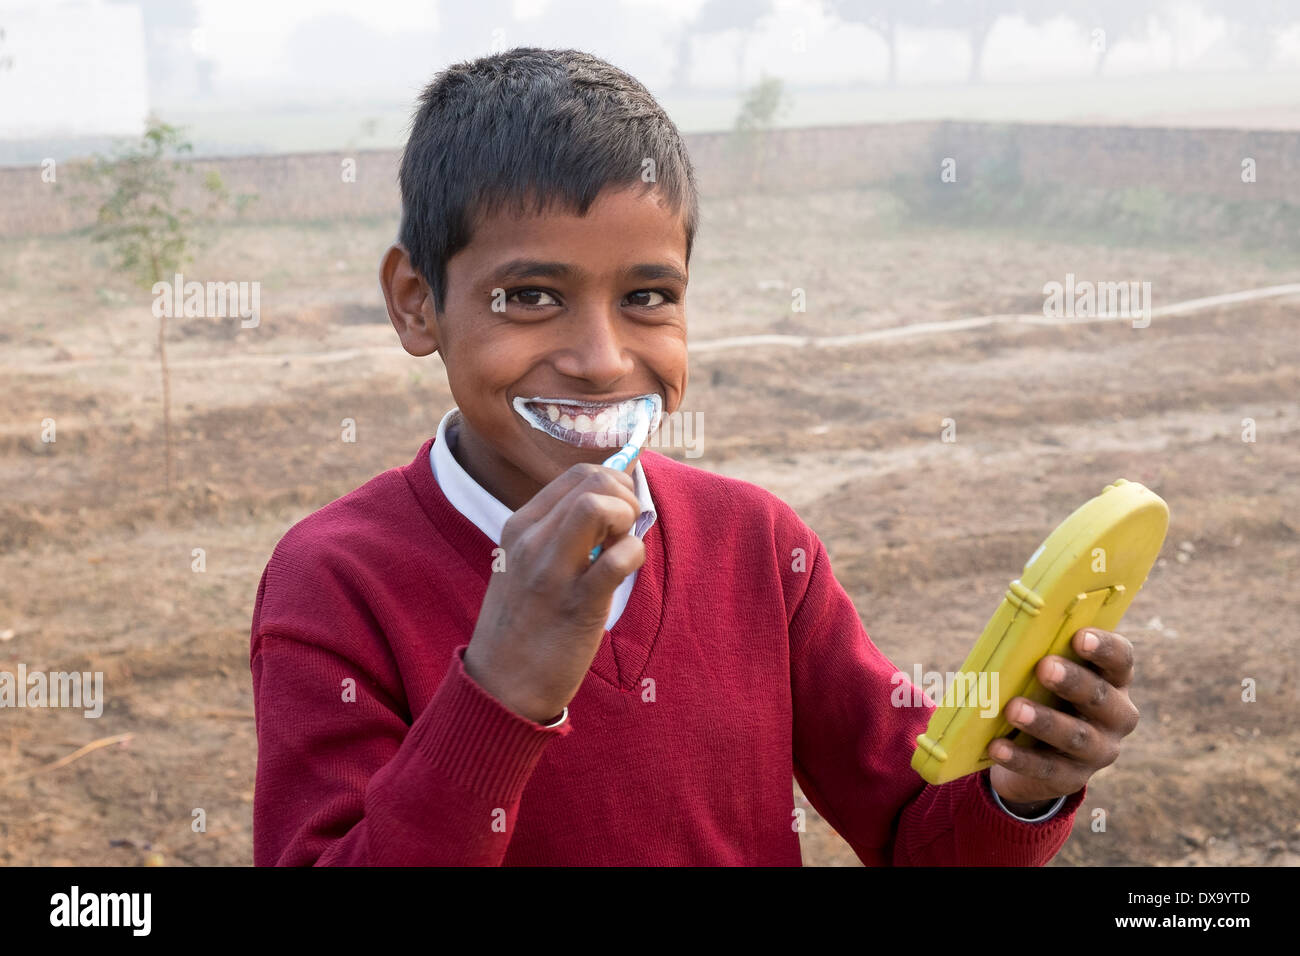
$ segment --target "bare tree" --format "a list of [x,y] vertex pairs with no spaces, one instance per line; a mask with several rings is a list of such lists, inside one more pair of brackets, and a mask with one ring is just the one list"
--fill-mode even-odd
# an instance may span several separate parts
[[1148,37],[1151,22],[1158,12],[1160,4],[1154,0],[1069,0],[1058,9],[1035,14],[1026,11],[1031,23],[1041,23],[1058,13],[1063,13],[1084,30],[1094,50],[1093,73],[1097,77],[1102,74],[1106,63],[1117,42],[1123,39],[1138,41]]
[[898,78],[897,33],[899,26],[906,22],[916,5],[915,0],[829,0],[831,12],[844,22],[864,24],[884,40],[888,53],[887,81],[889,86],[896,87]]
[[971,52],[968,81],[972,83],[982,82],[984,52],[988,36],[996,22],[1006,13],[1017,12],[1019,5],[1013,0],[917,0],[910,15],[918,25],[959,31],[966,36]]
[[701,37],[734,31],[739,33],[736,51],[737,85],[744,86],[743,70],[750,37],[758,23],[771,12],[774,0],[706,0],[693,19],[684,24],[679,35],[675,53],[671,84],[677,88],[685,88],[693,60],[693,42]]

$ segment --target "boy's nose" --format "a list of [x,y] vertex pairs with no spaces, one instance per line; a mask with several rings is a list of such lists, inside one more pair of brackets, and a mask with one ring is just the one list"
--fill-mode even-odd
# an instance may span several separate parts
[[600,385],[616,382],[634,369],[634,362],[626,347],[625,338],[618,326],[620,319],[608,310],[597,309],[589,312],[569,330],[570,341],[563,345],[560,358],[556,363],[558,371],[574,378],[581,378]]

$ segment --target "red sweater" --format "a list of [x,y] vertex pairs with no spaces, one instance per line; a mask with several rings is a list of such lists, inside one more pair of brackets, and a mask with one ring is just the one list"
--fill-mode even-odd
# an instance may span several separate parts
[[466,675],[462,662],[491,573],[493,542],[446,501],[430,470],[428,440],[410,465],[389,470],[298,523],[280,541],[262,576],[252,620],[251,663],[259,747],[254,807],[254,865],[800,864],[799,821],[792,792],[792,775],[816,808],[867,865],[968,864],[1042,865],[1065,843],[1085,791],[1072,795],[1054,818],[1042,823],[1019,822],[993,804],[986,771],[942,786],[927,785],[909,766],[915,742],[934,706],[891,707],[895,667],[874,645],[832,571],[824,545],[787,504],[754,484],[705,472],[647,449],[641,459],[659,514],[645,538],[646,558],[624,614],[606,634],[563,725],[549,730],[506,709]]

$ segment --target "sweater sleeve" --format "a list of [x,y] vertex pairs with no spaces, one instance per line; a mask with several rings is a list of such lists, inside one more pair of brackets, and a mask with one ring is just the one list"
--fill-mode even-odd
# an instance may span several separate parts
[[1035,823],[1017,819],[995,805],[987,769],[943,785],[929,785],[910,765],[916,737],[923,732],[936,705],[918,691],[871,641],[848,595],[833,575],[825,546],[807,529],[812,557],[805,590],[790,619],[795,778],[815,808],[850,845],[865,865],[1043,865],[1057,853],[1070,834],[1075,813],[1084,799],[1086,787],[1069,796],[1052,819]]
[[[361,608],[350,614],[323,589],[314,610],[298,616],[292,627],[279,615],[262,615],[265,574],[255,610],[250,654],[259,750],[254,798],[254,865],[500,865],[506,855],[523,790],[547,744],[572,730],[568,721],[548,729],[512,712],[481,688],[463,669],[464,643],[456,648],[441,683],[413,722],[403,706],[401,686],[386,665],[386,643]],[[336,626],[315,632],[314,620],[330,620]]]

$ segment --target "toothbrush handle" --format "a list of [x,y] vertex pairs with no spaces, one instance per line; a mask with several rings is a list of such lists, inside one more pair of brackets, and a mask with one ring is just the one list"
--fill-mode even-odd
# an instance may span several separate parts
[[[639,458],[640,448],[635,449],[629,459],[626,454],[628,449],[624,448],[602,464],[606,467],[611,467],[623,471]],[[603,549],[603,545],[596,545],[589,554],[589,563],[594,562]]]
[[[638,423],[629,442],[603,462],[603,466],[612,468],[619,471],[625,471],[638,459],[643,443],[648,439],[648,432],[653,420],[656,404],[650,399],[646,399],[641,408]],[[589,563],[594,562],[602,550],[603,545],[598,545],[589,553]]]

